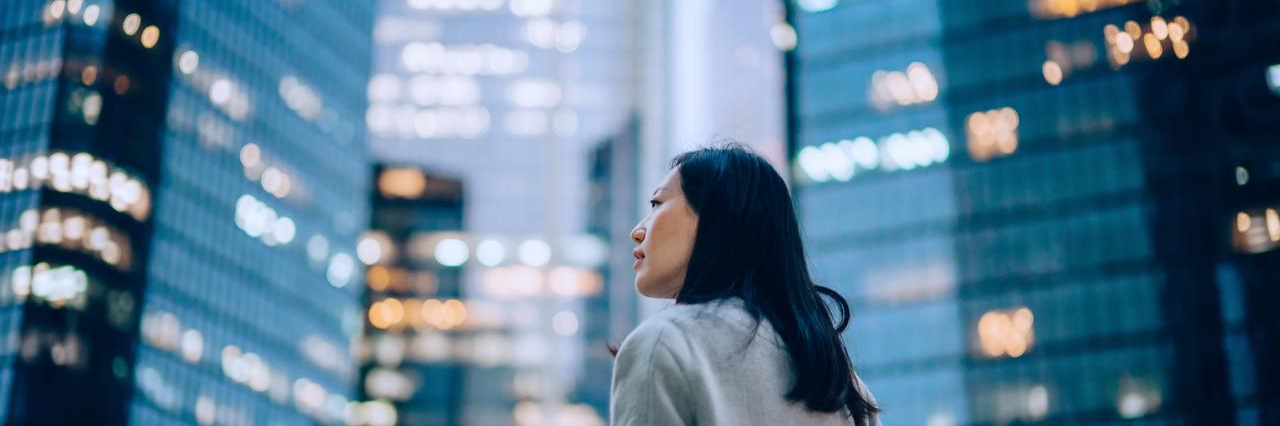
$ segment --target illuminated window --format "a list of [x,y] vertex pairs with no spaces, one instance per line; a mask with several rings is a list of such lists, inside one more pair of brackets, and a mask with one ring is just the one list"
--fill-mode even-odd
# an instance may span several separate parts
[[390,168],[383,171],[378,177],[377,181],[379,190],[384,197],[396,197],[413,199],[422,195],[426,189],[427,184],[425,176],[421,171],[415,168]]
[[1015,358],[1020,357],[1028,351],[1034,342],[1034,317],[1031,311],[1026,307],[1008,311],[989,311],[980,318],[977,328],[980,349],[983,355],[993,358],[1004,356]]
[[1032,16],[1041,19],[1050,19],[1071,18],[1083,14],[1139,2],[1143,0],[1031,0],[1029,8]]
[[909,65],[905,71],[878,71],[873,74],[871,82],[870,101],[876,108],[884,110],[895,104],[901,106],[930,102],[938,98],[939,90],[938,84],[932,73],[927,66],[918,62]]
[[797,168],[803,172],[802,176],[812,182],[847,181],[864,171],[876,170],[885,171],[911,170],[943,163],[949,158],[951,146],[945,135],[933,127],[904,133],[896,133],[880,138],[878,143],[866,137],[827,143],[803,148],[797,155]]
[[968,151],[972,159],[980,162],[1009,155],[1015,152],[1018,146],[1018,135],[1019,117],[1017,112],[1012,107],[1003,108],[970,114],[966,121],[966,129],[968,137]]
[[1233,243],[1238,252],[1253,254],[1266,252],[1273,250],[1280,245],[1280,207],[1270,207],[1264,209],[1241,211],[1236,214],[1233,221]]

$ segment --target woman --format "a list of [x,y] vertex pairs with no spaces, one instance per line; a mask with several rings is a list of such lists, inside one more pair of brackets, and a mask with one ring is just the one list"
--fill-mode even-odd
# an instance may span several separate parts
[[[736,426],[747,425],[879,425],[876,404],[854,372],[840,334],[848,324],[850,313],[846,301],[834,291],[814,284],[808,272],[797,222],[785,182],[765,160],[737,145],[720,148],[705,148],[683,154],[673,161],[672,169],[654,193],[649,214],[633,229],[637,292],[649,297],[675,299],[676,303],[643,323],[624,340],[615,362],[610,409],[613,426],[665,425]],[[839,321],[834,321],[823,295],[839,309]]]

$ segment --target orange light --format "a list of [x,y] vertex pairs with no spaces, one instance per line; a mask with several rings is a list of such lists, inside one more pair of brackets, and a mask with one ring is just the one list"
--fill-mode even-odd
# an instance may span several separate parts
[[97,75],[97,68],[91,65],[86,67],[85,67],[82,73],[81,78],[82,83],[87,86],[92,85],[96,81]]
[[1034,342],[1034,316],[1028,308],[1023,307],[1012,311],[989,311],[980,318],[977,327],[980,348],[983,354],[991,358],[1007,355],[1013,358],[1020,357],[1026,353]]
[[390,283],[390,274],[386,268],[380,265],[376,265],[369,268],[367,272],[367,278],[366,280],[370,289],[374,291],[385,291]]
[[1189,56],[1189,46],[1187,42],[1183,40],[1173,41],[1173,48],[1175,55],[1178,59],[1184,59]]
[[1145,47],[1152,59],[1159,59],[1163,53],[1163,46],[1154,34],[1144,34],[1143,40]]
[[1055,86],[1059,85],[1062,81],[1063,77],[1063,73],[1060,65],[1056,61],[1049,60],[1044,63],[1042,67],[1042,72],[1046,81],[1049,84]]

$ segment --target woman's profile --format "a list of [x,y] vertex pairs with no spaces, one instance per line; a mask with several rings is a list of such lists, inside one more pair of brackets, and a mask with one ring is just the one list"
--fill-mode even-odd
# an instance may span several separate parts
[[610,408],[611,425],[619,426],[658,425],[879,425],[876,403],[854,371],[841,335],[851,315],[847,302],[834,291],[815,284],[810,277],[791,197],[782,178],[765,160],[739,145],[698,149],[678,156],[650,201],[651,210],[633,230],[637,292],[649,297],[674,299],[677,303],[643,322],[623,342],[615,360]]

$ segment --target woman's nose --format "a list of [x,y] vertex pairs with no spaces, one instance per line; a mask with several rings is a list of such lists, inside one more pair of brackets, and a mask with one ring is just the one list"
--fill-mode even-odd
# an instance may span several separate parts
[[645,237],[645,230],[641,227],[635,227],[631,232],[630,236],[633,241],[638,244],[642,243]]

